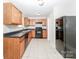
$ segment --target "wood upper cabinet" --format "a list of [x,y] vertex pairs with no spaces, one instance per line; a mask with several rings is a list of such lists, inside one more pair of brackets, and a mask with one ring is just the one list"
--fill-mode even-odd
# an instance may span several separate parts
[[47,38],[47,30],[43,30],[43,38]]
[[40,19],[37,21],[36,19],[36,22],[41,22],[43,26],[44,25],[47,25],[47,19]]
[[40,22],[42,22],[42,25],[47,25],[47,19],[40,19]]
[[34,26],[36,21],[35,19],[30,19],[30,25]]
[[47,25],[47,19],[37,19],[39,20],[35,19],[30,19],[30,25],[35,25],[37,21],[38,22],[41,22],[43,26],[44,25]]
[[24,25],[29,25],[30,24],[30,20],[26,17],[24,17]]
[[4,3],[3,5],[4,11],[3,16],[4,14],[4,24],[8,25],[12,24],[13,25],[21,25],[22,23],[22,15],[21,11],[20,11],[11,3]]

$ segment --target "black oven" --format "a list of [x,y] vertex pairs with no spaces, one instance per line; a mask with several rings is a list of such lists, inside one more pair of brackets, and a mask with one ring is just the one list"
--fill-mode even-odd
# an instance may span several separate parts
[[42,38],[43,34],[42,36],[42,27],[36,27],[35,30],[35,38]]

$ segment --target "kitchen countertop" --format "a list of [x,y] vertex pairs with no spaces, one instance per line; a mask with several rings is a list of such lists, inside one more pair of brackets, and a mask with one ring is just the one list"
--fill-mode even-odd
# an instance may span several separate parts
[[[26,28],[28,29],[18,30],[20,31],[15,31],[7,33],[4,33],[4,37],[8,37],[13,38],[21,37],[29,32],[33,30],[35,30],[35,28]],[[48,30],[45,28],[41,29],[44,30]]]
[[4,37],[7,37],[15,38],[19,37],[17,38],[21,37],[31,31],[32,30],[22,30],[24,31],[20,31],[9,33],[4,34]]
[[[26,28],[29,29],[35,29],[37,27],[33,26],[28,26],[30,27],[25,27],[26,30]],[[42,26],[42,29],[47,29],[47,26]]]

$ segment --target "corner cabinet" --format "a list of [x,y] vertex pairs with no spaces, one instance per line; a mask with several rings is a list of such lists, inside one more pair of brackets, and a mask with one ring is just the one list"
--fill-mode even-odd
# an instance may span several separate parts
[[3,9],[4,13],[3,11],[4,20],[5,21],[3,21],[5,25],[21,25],[22,23],[22,15],[21,11],[20,11],[11,3],[4,3],[3,5],[4,11]]

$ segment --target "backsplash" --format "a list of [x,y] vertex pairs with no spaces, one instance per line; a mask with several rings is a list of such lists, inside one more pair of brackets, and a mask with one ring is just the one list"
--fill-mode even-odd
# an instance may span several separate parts
[[6,33],[16,31],[24,29],[22,28],[24,27],[20,27],[13,25],[3,25],[3,33]]

